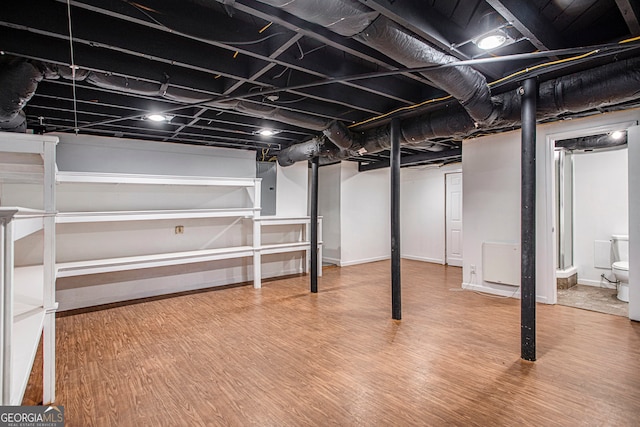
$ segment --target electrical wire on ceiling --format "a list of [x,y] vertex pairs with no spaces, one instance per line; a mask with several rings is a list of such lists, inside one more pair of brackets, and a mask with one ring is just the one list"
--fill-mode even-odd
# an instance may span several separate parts
[[[151,15],[149,12],[160,13],[153,9],[152,9],[131,1],[123,0],[126,3],[133,7],[159,26],[176,34],[187,35],[170,27]],[[245,41],[230,41],[205,39],[209,41],[221,44],[242,46],[243,45],[248,45],[257,44],[265,41],[277,36],[287,34],[284,32],[276,32],[255,40]],[[269,28],[274,22],[270,22],[257,31],[260,35]]]
[[304,58],[305,54],[299,42],[297,41],[294,43],[296,44],[298,48],[300,53],[300,57],[296,59],[301,60]]
[[[310,97],[304,96],[302,96],[296,99],[284,101],[280,100],[273,101],[271,102],[276,102],[279,104],[291,104],[295,103],[300,102],[309,98]],[[267,96],[266,99],[268,99],[271,101]]]
[[[615,52],[622,47],[634,42],[640,41],[640,36],[613,43],[595,46],[552,50],[502,56],[472,60],[466,60],[451,64],[414,68],[406,68],[338,77],[332,77],[308,83],[291,86],[286,86],[263,91],[259,95],[250,93],[233,96],[213,97],[209,99],[187,105],[163,109],[162,113],[168,113],[189,107],[200,106],[215,102],[247,99],[258,95],[265,96],[273,93],[317,87],[335,83],[361,80],[369,78],[375,78],[412,72],[427,71],[433,69],[439,69],[451,66],[485,64],[483,63],[509,61],[529,59],[541,56],[554,56],[580,53],[582,54],[568,58],[562,62],[574,61],[581,57],[584,52],[593,54],[596,49],[601,54]],[[417,104],[408,106],[350,125],[351,128],[387,117],[401,111],[416,109],[424,105],[451,99],[450,95],[439,98],[427,100]],[[115,120],[111,119],[91,124],[95,125],[109,123]],[[536,66],[539,68],[558,63],[555,61]],[[275,78],[281,77],[290,69],[286,67]],[[122,120],[140,117],[135,115],[118,119]],[[626,48],[626,50],[638,48],[637,44]],[[514,78],[511,74],[508,78]],[[62,128],[66,130],[70,128]]]
[[[516,77],[529,73],[535,70],[552,66],[581,60],[596,54],[600,52],[600,49],[595,49],[580,55],[577,55],[567,58],[547,62],[522,69],[489,83],[488,86],[491,87],[504,82],[509,81]],[[401,107],[386,113],[349,125],[348,127],[352,128],[385,118],[403,111],[409,111],[433,103],[445,101],[452,99],[451,95],[427,100],[413,105]],[[619,41],[618,44],[621,45],[640,40],[640,36]]]
[[260,34],[269,28],[273,23],[274,22],[270,22],[267,24],[258,31]]
[[74,131],[76,135],[79,133],[78,120],[77,107],[76,84],[76,72],[78,68],[75,63],[74,54],[72,29],[71,8],[70,0],[67,0],[68,27],[69,31],[70,57],[72,76],[73,107],[74,119]]
[[451,95],[448,95],[443,97],[431,99],[413,105],[402,107],[380,115],[349,125],[348,127],[351,128],[359,126],[375,121],[382,119],[400,112],[413,110],[414,109],[433,103],[449,100],[453,98]]
[[277,79],[283,76],[288,69],[289,71],[289,67],[283,67],[285,68],[281,72],[276,75],[272,77],[272,81],[273,80]]

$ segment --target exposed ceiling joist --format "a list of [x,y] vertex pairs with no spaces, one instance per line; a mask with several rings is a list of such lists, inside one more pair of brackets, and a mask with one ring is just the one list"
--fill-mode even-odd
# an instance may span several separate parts
[[[455,43],[461,42],[467,38],[463,31],[454,24],[453,25],[436,9],[419,0],[415,1],[390,2],[387,0],[358,0],[362,3],[373,9],[411,31],[426,41],[445,52],[461,60],[466,60],[471,58],[453,47]],[[485,67],[477,66],[477,68],[492,78],[496,79],[499,75]]]
[[[176,142],[254,149],[269,148],[271,156],[294,145],[303,147],[323,131],[352,132],[355,140],[380,130],[382,139],[388,118],[423,116],[429,119],[420,125],[429,136],[430,119],[450,117],[453,135],[440,131],[420,145],[403,147],[404,162],[443,162],[430,157],[433,150],[458,148],[458,128],[472,125],[458,101],[476,99],[481,106],[487,102],[458,93],[461,84],[446,85],[429,77],[433,74],[445,76],[462,67],[471,74],[480,73],[479,82],[506,79],[490,87],[494,98],[514,89],[517,75],[524,70],[544,80],[580,72],[615,60],[604,55],[615,55],[616,63],[637,55],[638,41],[625,44],[626,50],[608,46],[612,40],[627,40],[640,32],[638,0],[527,0],[467,0],[463,1],[419,0],[286,0],[186,0],[182,2],[167,0],[57,0],[51,1],[27,0],[7,3],[0,19],[0,68],[37,80],[46,75],[35,90],[26,85],[24,119],[12,115],[3,129],[15,129],[13,119],[21,120],[20,127],[40,131],[81,132]],[[366,38],[354,38],[332,31],[334,24],[350,17],[348,9],[360,11],[384,28],[386,22],[420,44],[404,51],[402,41],[386,51],[384,42],[393,39],[381,33],[377,44]],[[504,24],[502,18],[493,23],[487,13],[504,16],[512,25],[505,30],[513,40],[493,50],[481,51],[475,42],[481,32]],[[454,63],[445,72],[433,73],[419,65],[431,61],[423,56],[410,70],[400,64],[407,62],[400,53],[425,52],[433,47]],[[360,157],[347,150],[350,160],[365,163],[388,161],[388,152],[381,146]],[[547,58],[580,55],[598,47],[599,54],[531,70]],[[163,111],[173,117],[166,123],[151,123],[140,118]],[[81,70],[75,82],[70,79],[70,44],[73,48],[75,65]],[[593,112],[638,106],[635,100],[612,107],[597,106]],[[278,133],[268,138],[257,134],[268,127]],[[69,43],[69,9],[74,41]],[[449,93],[456,99],[437,102]],[[591,113],[570,113],[565,116],[575,117]],[[341,129],[355,123],[364,125]],[[468,87],[484,88],[484,83]]]
[[639,21],[640,11],[640,3],[636,0],[615,0],[618,7],[630,31],[632,36],[636,36],[640,35],[640,25]]
[[529,1],[513,0],[486,0],[488,4],[492,7],[509,22],[539,50],[551,50],[556,49],[562,46],[561,38],[557,31],[546,21],[536,8],[534,3]]
[[[451,51],[452,40],[461,40],[466,37],[461,34],[456,34],[456,27],[447,23],[443,16],[436,10],[423,2],[402,1],[400,2],[390,2],[387,0],[359,0],[360,2],[382,14],[401,25],[435,46],[445,51]],[[447,35],[443,34],[446,30]]]
[[[462,152],[462,148],[456,148],[450,150],[434,152],[424,152],[417,154],[401,157],[401,167],[405,167],[415,165],[433,162],[439,162],[447,160],[452,160],[461,158]],[[378,169],[385,168],[390,166],[390,160],[383,160],[378,162],[366,163],[360,163],[358,167],[360,173],[361,172]]]

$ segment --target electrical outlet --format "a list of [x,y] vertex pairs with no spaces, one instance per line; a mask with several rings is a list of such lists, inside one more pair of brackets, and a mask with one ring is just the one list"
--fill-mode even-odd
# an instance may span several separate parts
[[184,226],[180,225],[179,225],[175,227],[175,234],[184,234]]
[[476,266],[472,264],[471,266],[470,264],[470,272],[471,274],[475,274],[476,272]]

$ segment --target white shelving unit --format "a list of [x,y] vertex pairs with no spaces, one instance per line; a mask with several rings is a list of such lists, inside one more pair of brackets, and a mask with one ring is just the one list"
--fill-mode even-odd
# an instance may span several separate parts
[[[236,258],[253,257],[253,281],[255,289],[261,287],[261,271],[262,255],[302,251],[306,253],[305,271],[308,271],[309,257],[309,217],[260,217],[260,192],[261,180],[252,178],[224,178],[177,176],[73,172],[59,172],[56,177],[59,194],[65,185],[76,185],[77,196],[75,200],[90,192],[87,188],[93,188],[95,192],[108,195],[124,191],[125,187],[138,187],[143,195],[149,188],[160,187],[167,189],[178,187],[201,187],[214,188],[225,187],[246,188],[251,206],[242,206],[207,208],[191,207],[184,205],[177,209],[108,210],[93,210],[90,203],[79,202],[79,209],[67,210],[62,205],[56,217],[56,223],[64,224],[115,223],[133,221],[149,222],[167,220],[175,220],[229,218],[248,219],[253,221],[253,234],[251,244],[208,249],[196,249],[136,255],[65,261],[56,263],[56,277],[58,278],[169,266]],[[303,226],[304,231],[298,240],[286,243],[262,244],[263,226]],[[127,206],[127,200],[120,205]]]
[[[58,224],[114,223],[132,221],[143,221],[148,222],[168,220],[179,220],[225,218],[252,219],[259,216],[260,208],[260,190],[261,180],[252,178],[220,178],[189,176],[175,176],[71,172],[58,172],[56,179],[60,191],[66,184],[81,185],[79,188],[95,186],[106,195],[115,194],[127,187],[142,188],[141,192],[154,187],[174,188],[179,187],[205,187],[209,188],[224,187],[235,189],[246,189],[251,206],[239,206],[224,208],[203,208],[183,206],[179,209],[162,209],[91,211],[91,206],[85,206],[87,210],[77,211],[60,211],[55,219]],[[253,256],[255,244],[220,248],[184,250],[118,257],[112,257],[77,261],[57,262],[56,269],[58,278],[177,265]]]
[[[41,336],[43,345],[43,404],[55,401],[55,281],[59,278],[181,265],[237,258],[252,258],[254,288],[261,288],[263,255],[303,252],[305,256],[304,270],[309,271],[309,217],[260,217],[260,179],[75,172],[57,172],[55,158],[56,137],[0,133],[0,257],[2,298],[0,302],[1,342],[0,376],[2,384],[0,399],[5,406],[21,404]],[[189,238],[180,242],[164,238],[162,249],[148,243],[142,253],[131,252],[121,241],[111,245],[110,251],[86,250],[100,245],[90,240],[98,236],[104,244],[116,233],[121,237],[140,229],[152,236],[160,229],[183,223],[190,226],[216,229],[216,236],[200,236],[200,243],[208,239],[213,241],[232,227],[243,229],[242,237],[237,235],[214,244],[191,247]],[[69,244],[76,251],[56,264],[56,242],[68,237],[62,227],[72,235],[85,235],[85,246]],[[263,232],[277,226],[283,227],[284,241],[272,238],[279,232],[271,233],[267,243],[262,243]],[[251,221],[247,230],[242,221]],[[323,257],[319,243],[319,263]],[[288,227],[298,231],[286,231]]]
[[[260,288],[261,274],[260,270],[261,262],[261,255],[265,255],[301,251],[305,251],[305,272],[309,272],[310,258],[310,217],[306,216],[294,217],[266,217],[254,218],[254,235],[259,236],[259,241],[256,243],[254,259],[254,271],[258,270],[254,279],[254,288]],[[263,229],[270,226],[302,226],[302,233],[300,233],[299,239],[287,242],[266,244],[262,244]],[[318,217],[318,234],[319,238],[318,247],[318,275],[322,277],[322,218]]]
[[[0,283],[2,290],[2,298],[0,319],[2,334],[1,372],[2,386],[0,397],[3,405],[21,405],[41,337],[43,338],[43,404],[55,401],[55,313],[56,309],[54,283],[55,236],[54,207],[55,146],[58,138],[0,133],[0,238],[2,242]],[[20,190],[17,185],[35,185],[42,197],[27,207],[6,206]],[[16,248],[23,239],[31,239],[35,234],[36,238],[30,244],[39,246],[39,262],[34,264],[24,264],[16,255]]]

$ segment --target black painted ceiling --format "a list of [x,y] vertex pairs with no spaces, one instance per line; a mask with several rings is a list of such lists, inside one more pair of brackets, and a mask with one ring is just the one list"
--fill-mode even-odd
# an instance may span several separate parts
[[[446,95],[443,91],[430,85],[426,79],[371,48],[258,1],[244,0],[73,0],[26,0],[3,2],[0,18],[0,51],[7,57],[21,57],[67,67],[74,63],[81,69],[198,92],[203,99],[215,101],[238,97],[255,104],[267,105],[324,119],[336,119],[352,125],[382,114]],[[491,82],[530,66],[575,56],[578,51],[520,58],[516,60],[494,60],[509,55],[609,44],[640,35],[637,0],[359,0],[363,4],[379,12],[445,52],[461,60],[495,58],[492,62],[473,64]],[[212,106],[205,102],[189,103],[101,88],[86,82],[61,79],[44,79],[25,108],[30,129],[82,133],[256,150],[258,159],[269,160],[282,148],[308,139],[319,132]],[[470,42],[482,32],[483,15],[497,10],[514,42],[487,54]],[[601,56],[540,69],[537,74],[546,78],[587,68],[612,60],[617,55],[638,55],[634,49],[622,53],[614,49]],[[164,111],[174,116],[169,123],[156,123],[143,119],[151,112]],[[397,70],[394,74],[341,82],[342,77]],[[350,159],[364,163],[384,161],[388,153],[383,152]],[[493,92],[509,90],[519,85],[517,77],[492,87]],[[403,147],[403,156],[419,156],[424,150],[418,147]],[[270,137],[258,136],[257,131],[266,127],[280,132]],[[461,141],[445,137],[439,143],[457,148]],[[426,158],[416,162],[425,163],[444,160]]]

